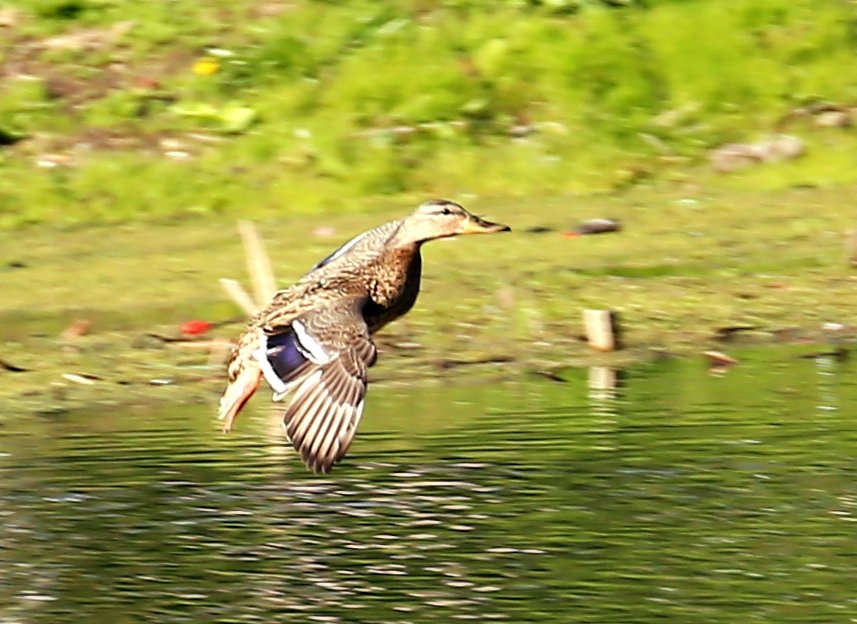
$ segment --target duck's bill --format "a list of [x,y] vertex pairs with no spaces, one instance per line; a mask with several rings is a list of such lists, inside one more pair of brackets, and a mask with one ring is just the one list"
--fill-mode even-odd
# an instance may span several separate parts
[[462,232],[464,234],[478,234],[504,232],[511,231],[511,228],[507,225],[488,221],[472,214],[469,220],[464,224]]

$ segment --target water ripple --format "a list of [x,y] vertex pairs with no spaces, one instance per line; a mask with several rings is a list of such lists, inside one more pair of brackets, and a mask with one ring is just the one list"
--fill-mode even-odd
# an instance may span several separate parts
[[[419,390],[403,395],[375,391],[373,410],[348,459],[329,477],[307,475],[280,437],[277,415],[259,408],[232,437],[217,434],[206,410],[200,408],[76,414],[50,422],[19,419],[0,429],[0,564],[0,622],[86,621],[133,613],[135,622],[268,622],[276,619],[326,622],[566,621],[570,622],[741,621],[776,622],[839,621],[856,606],[849,574],[857,564],[857,538],[850,529],[857,506],[857,466],[853,461],[857,391],[852,373],[827,366],[817,375],[812,361],[787,366],[749,365],[717,380],[683,367],[631,372],[609,402],[593,403],[583,380],[566,384],[527,382],[474,391],[472,387]],[[818,417],[819,397],[838,408]]]

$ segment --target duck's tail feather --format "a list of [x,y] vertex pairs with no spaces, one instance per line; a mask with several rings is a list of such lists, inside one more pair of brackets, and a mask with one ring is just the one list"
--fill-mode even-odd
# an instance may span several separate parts
[[239,412],[257,389],[263,377],[274,392],[274,400],[280,400],[288,393],[298,380],[302,380],[313,364],[307,357],[307,349],[293,332],[288,330],[278,334],[268,335],[258,328],[254,341],[248,341],[244,348],[237,351],[230,364],[232,380],[227,387],[220,401],[219,417],[224,421],[224,431],[229,432]]
[[232,428],[234,422],[243,407],[259,386],[262,374],[258,367],[245,365],[235,378],[229,383],[220,400],[219,411],[219,418],[224,421],[223,430],[228,433]]

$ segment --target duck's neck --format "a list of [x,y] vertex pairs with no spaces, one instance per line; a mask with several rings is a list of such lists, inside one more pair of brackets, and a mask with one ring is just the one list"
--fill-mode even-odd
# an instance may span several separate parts
[[407,218],[397,222],[397,226],[388,243],[390,247],[412,250],[418,252],[421,245],[429,240],[438,238],[437,233],[433,230],[429,228],[425,222],[415,221]]

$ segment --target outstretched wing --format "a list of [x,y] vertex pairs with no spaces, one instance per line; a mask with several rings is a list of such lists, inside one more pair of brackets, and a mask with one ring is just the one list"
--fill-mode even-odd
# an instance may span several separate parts
[[367,370],[375,361],[376,351],[361,312],[364,300],[361,296],[335,300],[295,319],[287,327],[274,330],[278,332],[261,336],[261,346],[255,355],[265,378],[275,391],[275,399],[290,395],[283,423],[290,440],[306,465],[315,472],[326,472],[345,455],[352,441],[362,414],[367,383]]

